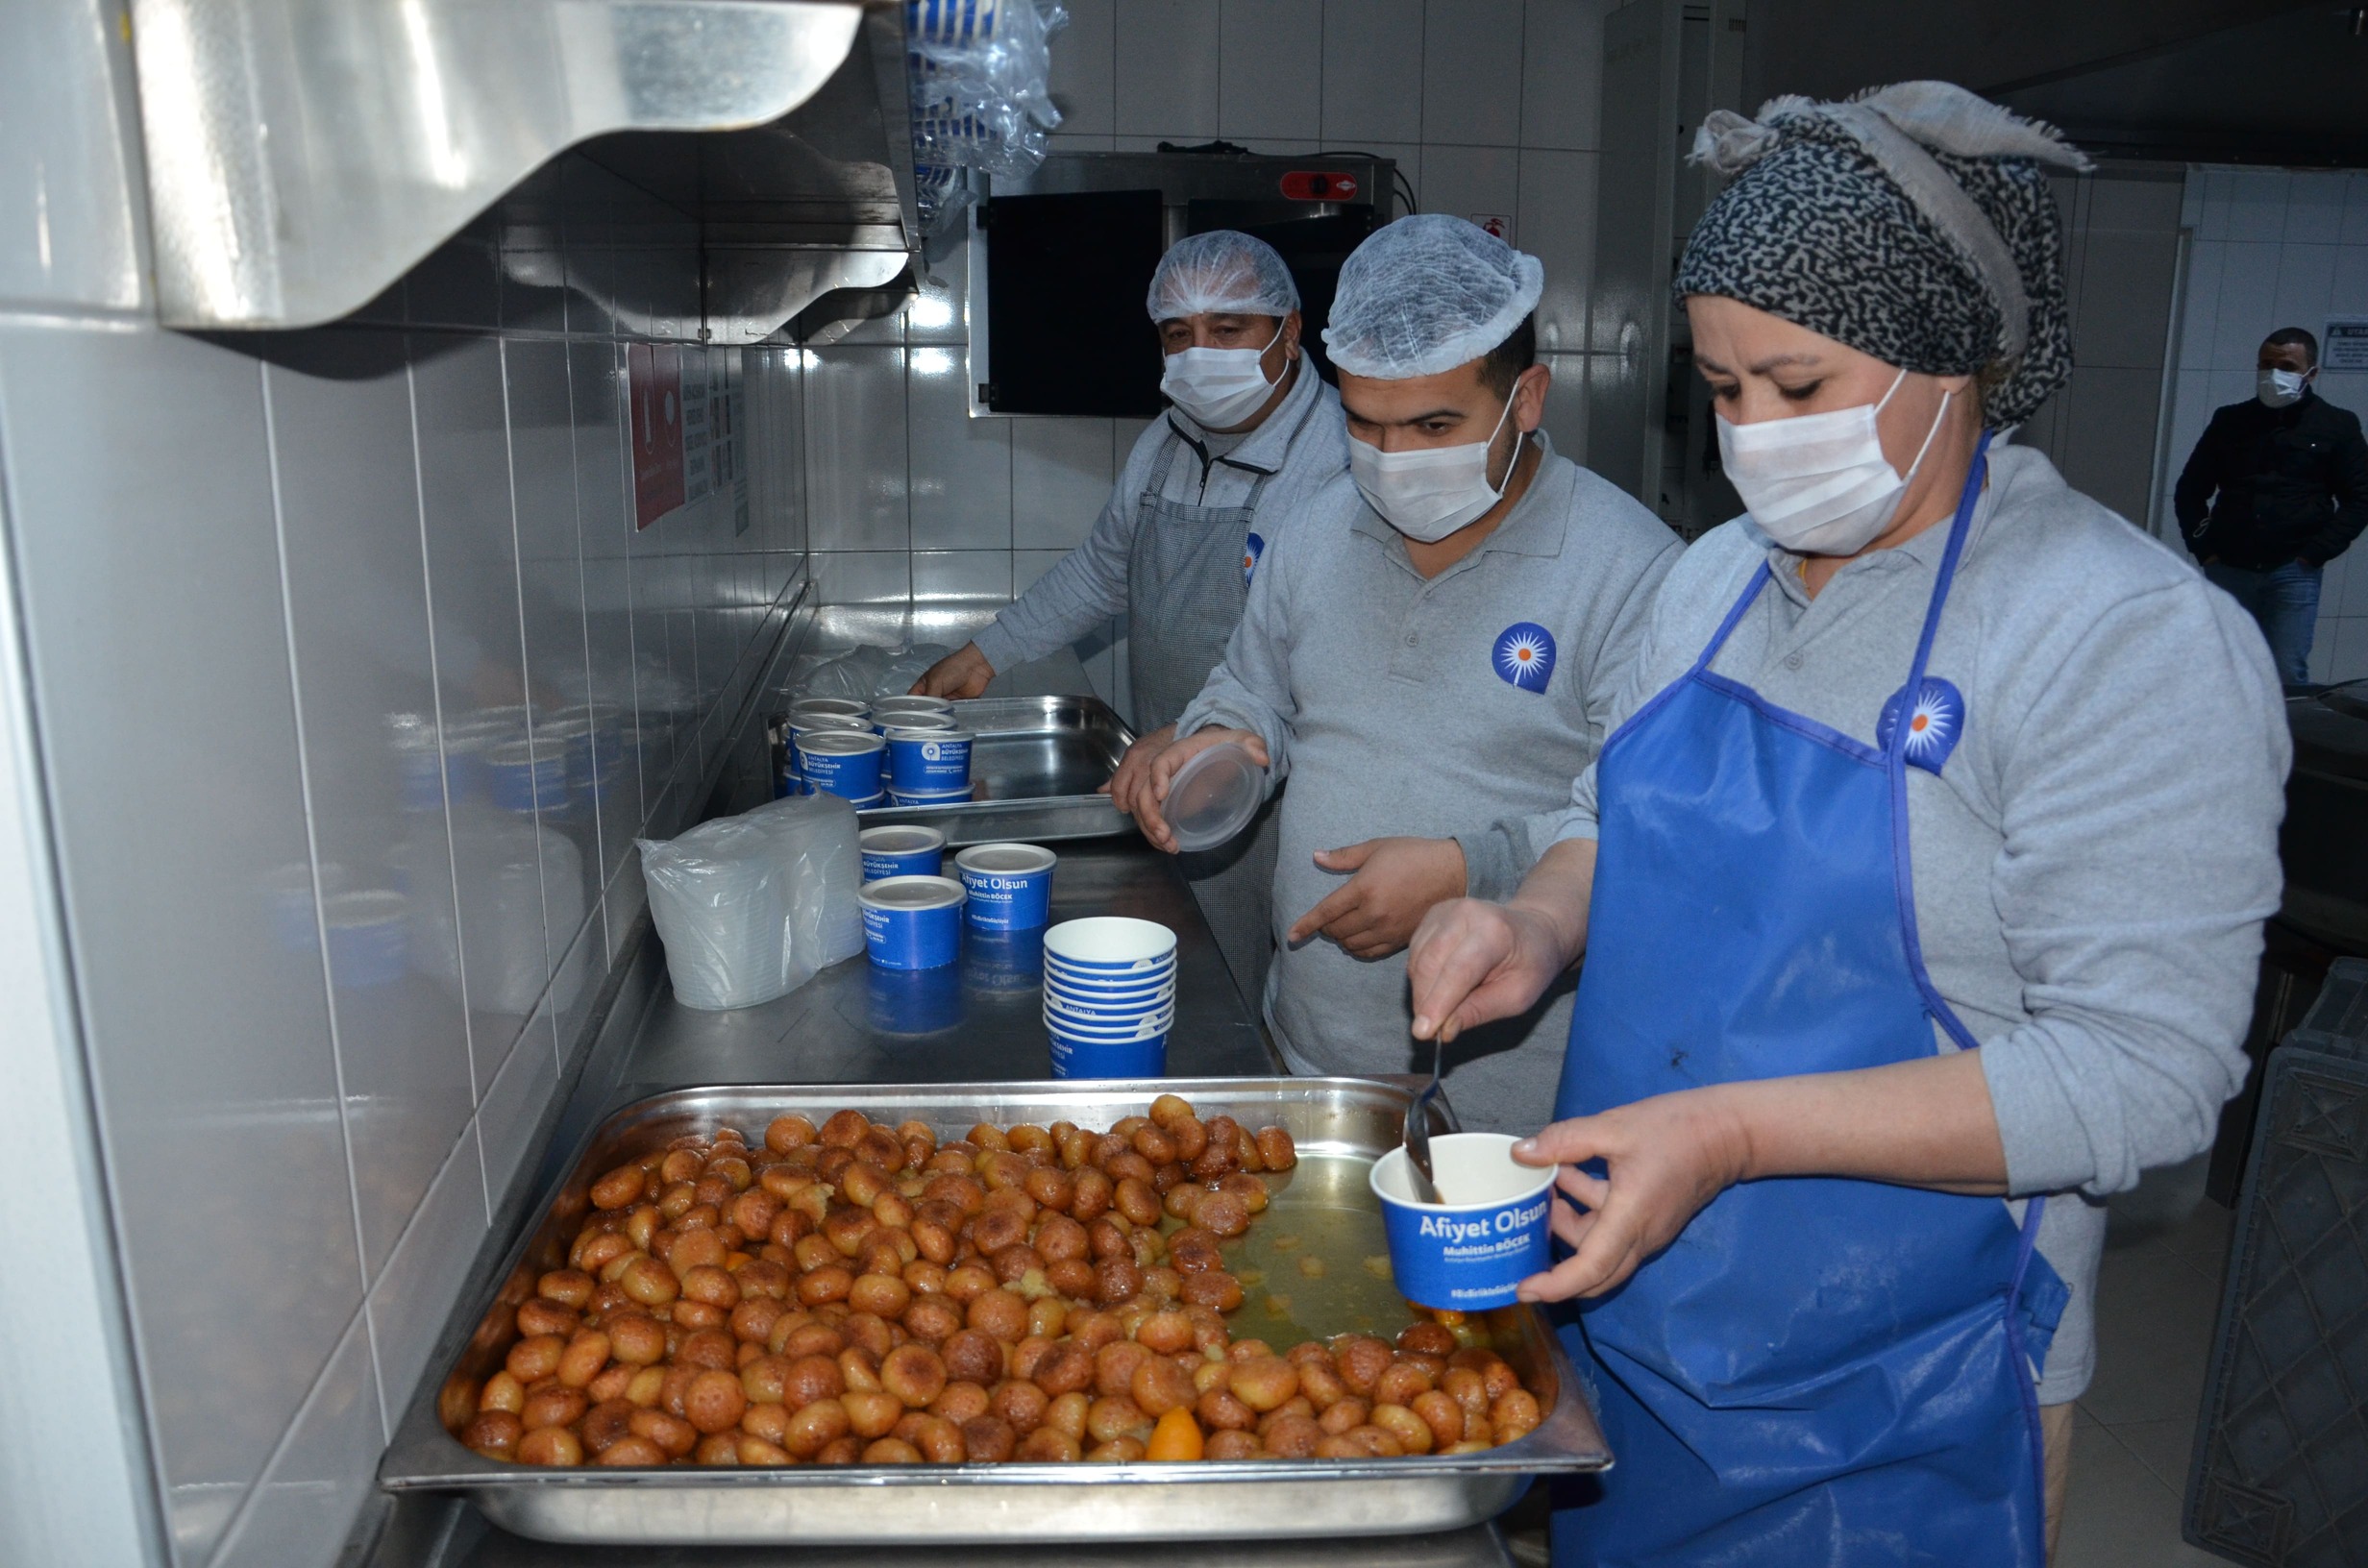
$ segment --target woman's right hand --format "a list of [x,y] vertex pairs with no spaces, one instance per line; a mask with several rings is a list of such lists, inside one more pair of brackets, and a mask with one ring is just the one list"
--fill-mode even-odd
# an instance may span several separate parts
[[1416,1038],[1453,1041],[1463,1030],[1527,1011],[1568,964],[1552,924],[1535,910],[1467,897],[1440,902],[1425,914],[1411,942],[1408,959]]
[[910,689],[909,695],[936,697],[958,700],[975,698],[982,694],[997,673],[973,641],[931,666]]

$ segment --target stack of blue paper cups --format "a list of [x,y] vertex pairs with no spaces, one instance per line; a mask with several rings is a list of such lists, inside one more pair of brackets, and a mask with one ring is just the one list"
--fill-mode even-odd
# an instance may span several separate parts
[[1122,917],[1096,917],[1054,924],[1044,937],[1044,1009],[1054,1078],[1133,1078],[1165,1076],[1167,1037],[1174,1019],[1176,940],[1173,931],[1155,922]]

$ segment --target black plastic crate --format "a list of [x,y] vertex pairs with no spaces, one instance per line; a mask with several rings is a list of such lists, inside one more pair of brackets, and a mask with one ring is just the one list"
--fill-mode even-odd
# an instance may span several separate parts
[[2288,1045],[2272,1052],[2231,1257],[2182,1520],[2186,1540],[2236,1561],[2281,1568],[2368,1568],[2368,1055],[2339,1056]]
[[2316,1052],[2357,1059],[2368,1058],[2368,959],[2350,958],[2335,960],[2310,1011],[2285,1040],[2287,1044]]

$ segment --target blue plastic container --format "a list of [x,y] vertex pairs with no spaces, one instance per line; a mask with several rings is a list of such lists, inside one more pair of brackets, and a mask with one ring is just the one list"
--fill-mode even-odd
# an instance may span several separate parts
[[889,804],[900,807],[931,806],[966,802],[973,798],[974,791],[968,786],[951,791],[939,793],[911,794],[893,790],[888,792]]
[[1084,1039],[1055,1031],[1049,1033],[1051,1076],[1056,1079],[1135,1078],[1166,1076],[1167,1038],[1164,1033],[1138,1040],[1114,1041]]
[[828,729],[839,729],[858,733],[872,733],[869,723],[864,717],[830,713],[809,713],[794,711],[779,722],[782,736],[781,756],[781,775],[777,781],[777,796],[804,795],[814,793],[804,778],[797,743],[802,736]]
[[1032,845],[998,844],[970,846],[956,854],[955,864],[969,896],[968,922],[975,928],[991,930],[1021,930],[1042,928],[1048,923],[1050,888],[1057,858],[1051,851]]
[[901,876],[866,884],[857,892],[868,954],[876,967],[898,969],[928,969],[953,965],[960,954],[962,884],[945,877]]
[[938,876],[942,874],[945,835],[936,829],[914,824],[899,824],[864,829],[858,834],[863,882],[906,875]]
[[884,743],[878,736],[860,731],[828,729],[808,732],[797,737],[795,747],[802,775],[815,792],[835,795],[861,805],[875,803],[882,795],[882,766]]
[[966,795],[970,791],[973,738],[971,732],[947,728],[908,727],[892,721],[884,732],[887,746],[889,788],[901,796],[934,796]]
[[1389,1150],[1373,1164],[1368,1180],[1383,1207],[1387,1240],[1395,1286],[1411,1302],[1437,1310],[1480,1311],[1513,1304],[1518,1282],[1550,1266],[1548,1217],[1556,1167],[1538,1168],[1516,1164],[1510,1154],[1515,1138],[1491,1132],[1436,1135],[1430,1139],[1433,1172],[1445,1203],[1432,1206],[1416,1200],[1403,1147]]

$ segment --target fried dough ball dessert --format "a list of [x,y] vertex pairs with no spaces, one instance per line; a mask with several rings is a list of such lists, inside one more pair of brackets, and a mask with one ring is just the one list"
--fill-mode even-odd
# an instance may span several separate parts
[[1356,1333],[1277,1348],[1228,1330],[1251,1274],[1227,1250],[1256,1225],[1298,1155],[1289,1130],[1199,1114],[1184,1097],[1166,1094],[1107,1129],[978,1123],[953,1142],[918,1120],[888,1128],[854,1111],[775,1117],[755,1148],[734,1128],[691,1135],[602,1172],[570,1199],[580,1219],[563,1265],[522,1277],[500,1322],[502,1365],[487,1379],[450,1383],[439,1411],[462,1444],[484,1458],[544,1466],[1187,1462],[1262,1458],[1369,1458],[1481,1451],[1533,1432],[1545,1412],[1466,1313],[1422,1312],[1392,1340]]

